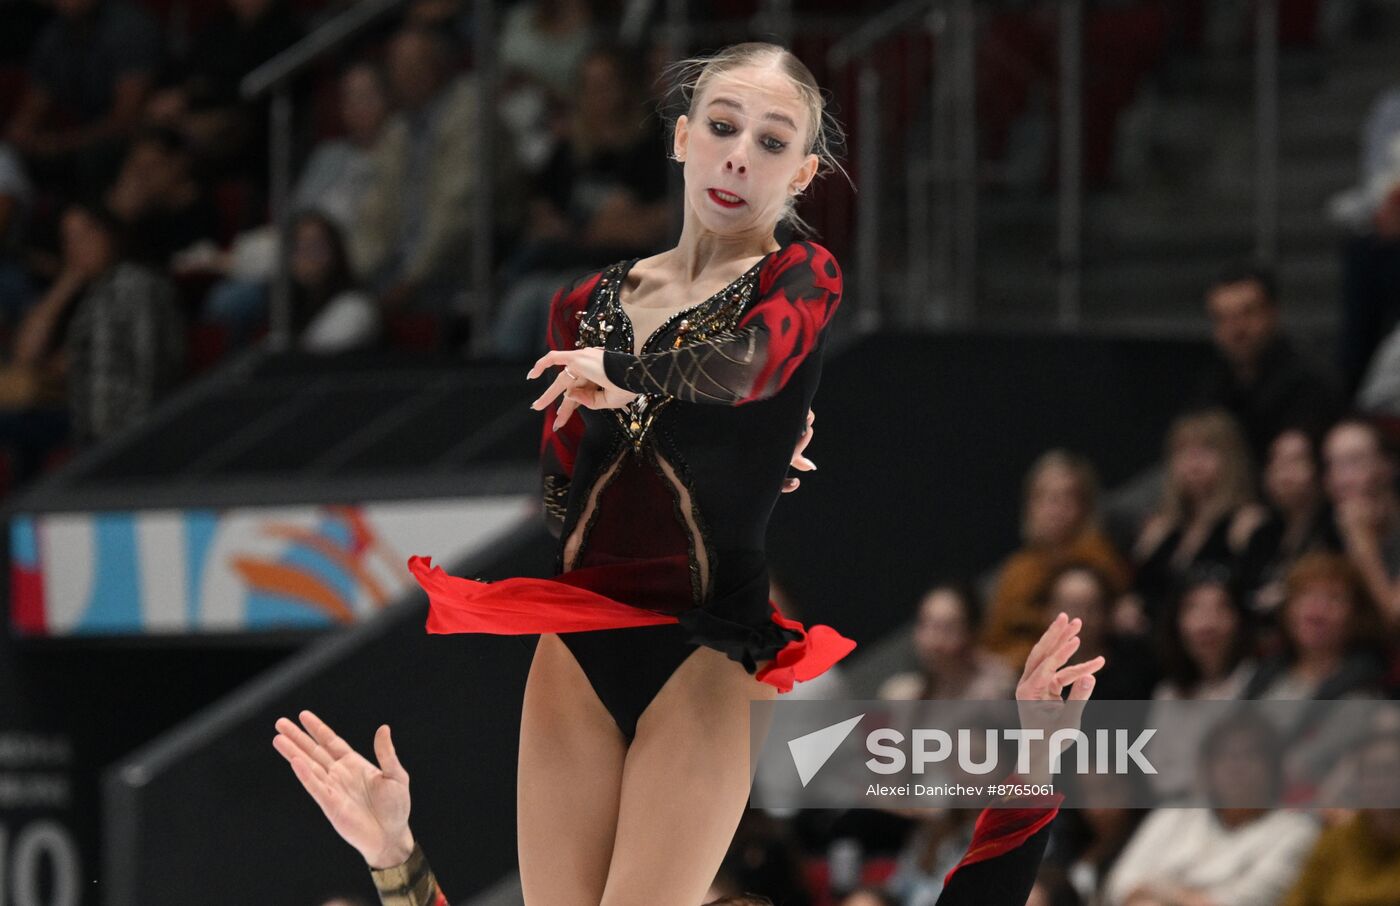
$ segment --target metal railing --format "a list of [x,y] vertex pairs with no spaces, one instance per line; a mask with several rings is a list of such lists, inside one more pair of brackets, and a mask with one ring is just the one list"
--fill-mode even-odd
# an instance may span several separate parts
[[[979,162],[977,57],[984,15],[1005,5],[997,0],[906,0],[883,11],[831,47],[827,61],[833,73],[853,73],[858,191],[856,201],[855,278],[861,298],[887,302],[865,307],[862,325],[868,328],[887,322],[910,327],[966,326],[978,322],[979,188],[987,169]],[[1086,275],[1085,0],[1045,0],[1054,9],[1057,81],[1050,91],[1056,100],[1053,259],[1049,262],[1054,283],[1053,323],[1064,330],[1083,327]],[[1275,264],[1279,256],[1280,21],[1278,0],[1261,0],[1254,4],[1254,50],[1253,114],[1255,134],[1254,251],[1261,264]],[[902,124],[889,124],[892,92],[899,87],[882,69],[891,44],[916,32],[926,35],[934,48],[927,70],[926,112]],[[899,247],[906,260],[891,267],[890,250]],[[903,191],[889,179],[903,176]],[[894,133],[903,146],[885,140]]]

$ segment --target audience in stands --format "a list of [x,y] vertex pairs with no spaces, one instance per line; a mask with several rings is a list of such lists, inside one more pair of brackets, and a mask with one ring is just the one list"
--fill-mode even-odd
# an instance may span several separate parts
[[1095,696],[1103,700],[1145,700],[1149,698],[1158,679],[1156,663],[1147,644],[1139,636],[1118,631],[1113,624],[1114,589],[1106,575],[1091,563],[1069,563],[1052,575],[1045,588],[1042,611],[1047,617],[1047,626],[1053,616],[1063,611],[1072,619],[1079,618],[1084,622],[1079,634],[1081,642],[1075,653],[1077,661],[1091,660],[1101,654],[1107,662],[1096,674]]
[[195,159],[180,134],[167,129],[154,128],[142,132],[131,144],[115,181],[105,194],[104,206],[121,221],[127,241],[126,254],[130,259],[164,271],[177,253],[195,243],[212,240],[218,232],[218,213],[204,187],[194,176]]
[[575,81],[582,59],[602,34],[589,0],[529,0],[515,4],[505,12],[501,33],[501,82],[499,100],[500,112],[513,138],[518,158],[525,173],[534,175],[548,160],[557,142],[560,123],[567,120],[576,89]]
[[[1324,829],[1304,861],[1296,883],[1281,902],[1282,906],[1387,906],[1400,901],[1400,808],[1359,809],[1349,819]],[[1376,731],[1356,747],[1357,772],[1356,803],[1395,803],[1400,795],[1400,731],[1392,728]]]
[[1222,271],[1206,290],[1206,309],[1211,323],[1216,360],[1202,378],[1198,399],[1202,408],[1218,406],[1231,413],[1243,431],[1255,463],[1263,463],[1270,443],[1286,427],[1303,427],[1318,434],[1341,413],[1341,398],[1332,378],[1300,352],[1282,330],[1280,306],[1275,279],[1270,272],[1248,264],[1236,264]]
[[1289,428],[1277,435],[1269,445],[1262,483],[1270,515],[1261,532],[1259,547],[1260,561],[1248,568],[1254,569],[1258,588],[1250,602],[1251,606],[1262,614],[1272,613],[1285,598],[1284,577],[1298,557],[1315,550],[1336,550],[1340,548],[1332,513],[1322,486],[1321,452],[1315,438],[1301,429]]
[[922,700],[945,699],[1000,700],[1009,698],[1014,691],[1019,675],[1012,667],[977,644],[981,607],[975,590],[969,585],[955,583],[935,586],[924,595],[919,604],[913,636],[919,670],[890,676],[880,687],[876,697],[888,700]]
[[913,830],[897,859],[895,869],[884,887],[901,906],[933,906],[941,893],[946,874],[960,862],[971,843],[977,811],[965,808],[923,810],[915,822]]
[[296,42],[303,31],[289,0],[228,0],[193,38],[187,52],[172,59],[163,74],[161,86],[145,109],[148,120],[180,131],[213,175],[246,179],[263,188],[268,176],[269,94],[252,103],[241,100],[242,78]]
[[1045,857],[1045,866],[1062,873],[1079,899],[1086,903],[1098,903],[1104,881],[1143,819],[1145,811],[1128,806],[1145,800],[1142,779],[1135,774],[1090,773],[1074,778],[1075,788],[1086,803],[1084,807],[1063,811],[1052,826],[1052,833]]
[[159,25],[143,8],[126,0],[57,0],[53,4],[56,14],[40,33],[29,60],[29,86],[20,105],[8,124],[5,139],[24,156],[36,180],[68,198],[90,196],[108,182],[124,150],[124,144],[138,123],[162,63],[163,43]]
[[553,103],[566,102],[573,96],[576,78],[581,64],[597,37],[593,4],[587,0],[524,0],[511,6],[504,14],[500,38],[500,62],[507,89],[516,83],[529,83],[551,94]]
[[380,312],[373,298],[359,288],[350,267],[344,239],[338,225],[322,213],[308,211],[299,215],[292,224],[289,254],[289,270],[292,288],[292,328],[301,348],[311,352],[330,353],[375,345],[382,331]]
[[[1155,704],[1146,725],[1162,726],[1161,718],[1171,714],[1175,702],[1239,699],[1255,670],[1255,635],[1252,629],[1252,615],[1242,601],[1227,567],[1212,565],[1195,570],[1183,583],[1183,589],[1162,617],[1160,655],[1163,677],[1152,693]],[[1202,734],[1189,732],[1194,724],[1185,720],[1171,724],[1179,729],[1169,736],[1159,735],[1154,742],[1154,762],[1159,772],[1152,778],[1154,791],[1165,801],[1190,794],[1195,775],[1193,754],[1199,750]]]
[[1302,556],[1287,576],[1287,595],[1279,614],[1284,649],[1262,663],[1241,694],[1244,698],[1304,700],[1309,699],[1333,700],[1352,694],[1377,691],[1384,667],[1376,648],[1384,642],[1381,617],[1359,573],[1344,556],[1326,552],[1317,552]]
[[349,229],[353,224],[362,201],[374,179],[373,150],[393,109],[383,70],[373,62],[361,61],[348,66],[339,80],[339,118],[342,134],[319,142],[312,150],[293,192],[292,201],[293,208],[318,210],[334,220],[343,229]]
[[1194,903],[1230,904],[1234,906],[1272,906],[1295,881],[1299,864],[1317,837],[1318,825],[1311,816],[1260,805],[1274,800],[1283,783],[1277,734],[1269,720],[1247,714],[1216,725],[1204,740],[1201,757],[1209,808],[1163,808],[1152,811],[1138,828],[1105,880],[1102,902],[1107,906],[1171,906]]
[[1349,418],[1341,421],[1329,431],[1324,442],[1325,485],[1334,513],[1343,551],[1364,580],[1369,597],[1373,599],[1390,625],[1400,623],[1400,531],[1400,499],[1397,495],[1394,458],[1376,425],[1362,419]]
[[648,112],[642,68],[636,52],[617,46],[598,46],[585,56],[578,72],[575,108],[567,136],[560,140],[542,170],[532,180],[523,237],[504,264],[499,277],[504,294],[493,324],[496,353],[504,358],[531,359],[543,352],[549,301],[558,286],[587,269],[658,252],[666,245],[672,213],[667,194],[669,148],[659,118]]
[[62,218],[63,271],[40,302],[28,312],[17,333],[13,355],[4,379],[5,413],[0,425],[3,442],[15,457],[17,479],[24,480],[35,474],[45,456],[67,440],[82,445],[106,438],[134,422],[177,383],[184,366],[183,320],[175,304],[173,287],[163,275],[123,256],[121,223],[98,205],[73,205]]
[[[382,70],[372,63],[364,62],[351,65],[340,78],[340,122],[345,135],[320,142],[313,150],[292,192],[292,209],[299,212],[318,211],[331,219],[342,234],[349,234],[367,190],[375,178],[373,150],[391,110]],[[228,328],[237,342],[247,338],[268,313],[269,285],[274,277],[279,245],[275,226],[267,224],[236,236],[226,254],[209,245],[183,257],[182,269],[226,275],[209,292],[204,301],[203,318]]]
[[1343,254],[1342,304],[1337,354],[1348,392],[1358,392],[1358,401],[1368,409],[1396,411],[1396,371],[1400,364],[1400,337],[1394,332],[1400,320],[1400,305],[1393,288],[1400,284],[1400,87],[1384,93],[1373,106],[1363,130],[1359,186],[1332,201],[1333,216],[1352,229]]
[[[424,29],[403,29],[391,39],[387,59],[388,78],[399,110],[385,128],[374,150],[374,178],[367,188],[349,237],[353,265],[387,312],[416,309],[445,314],[456,308],[456,297],[468,286],[475,219],[475,159],[478,135],[491,111],[478,110],[475,76],[453,77],[453,47],[442,34]],[[511,175],[516,169],[507,144],[498,140],[492,156],[498,170],[494,183],[496,213],[507,220],[518,205]]]
[[[1235,420],[1221,409],[1184,414],[1173,423],[1168,435],[1165,452],[1167,469],[1163,497],[1156,513],[1146,522],[1135,545],[1134,558],[1136,564],[1135,591],[1140,597],[1148,621],[1154,623],[1181,579],[1192,567],[1206,563],[1224,563],[1236,567],[1258,562],[1256,540],[1268,514],[1258,503],[1249,455],[1244,436]],[[1240,574],[1240,582],[1250,592],[1257,586],[1256,576]]]
[[1022,548],[1005,560],[998,569],[982,639],[984,645],[1012,667],[1023,662],[1049,620],[1041,610],[1042,596],[1050,576],[1069,562],[1093,563],[1111,583],[1115,598],[1129,588],[1129,567],[1099,527],[1099,483],[1093,464],[1077,454],[1057,449],[1043,454],[1030,469],[1024,485],[1021,524]]
[[33,198],[33,190],[21,159],[11,146],[0,142],[0,322],[11,326],[35,300],[35,292],[23,254],[26,224]]

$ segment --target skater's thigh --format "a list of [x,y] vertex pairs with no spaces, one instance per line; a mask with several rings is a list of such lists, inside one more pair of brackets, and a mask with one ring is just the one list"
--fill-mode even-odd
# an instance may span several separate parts
[[616,827],[620,786],[627,746],[618,727],[594,691],[572,653],[555,634],[544,634],[539,639],[525,688],[520,739],[517,794],[519,862],[525,906],[598,906],[605,886]]

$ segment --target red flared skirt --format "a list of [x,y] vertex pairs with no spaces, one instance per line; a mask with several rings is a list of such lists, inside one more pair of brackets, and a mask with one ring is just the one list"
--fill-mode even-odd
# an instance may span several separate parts
[[[408,559],[408,568],[428,596],[430,607],[426,627],[429,634],[480,633],[503,635],[562,633],[687,622],[684,615],[661,612],[620,602],[587,587],[586,570],[578,570],[551,579],[513,578],[490,582],[452,576],[431,563],[431,558],[414,555]],[[785,639],[767,664],[753,673],[756,680],[771,684],[783,693],[791,690],[795,682],[809,680],[821,674],[855,648],[856,643],[827,625],[806,626],[786,617],[769,601],[771,626],[745,629],[751,635]],[[716,643],[711,646],[728,651],[738,660],[731,644]],[[696,643],[712,644],[705,634],[696,633]]]

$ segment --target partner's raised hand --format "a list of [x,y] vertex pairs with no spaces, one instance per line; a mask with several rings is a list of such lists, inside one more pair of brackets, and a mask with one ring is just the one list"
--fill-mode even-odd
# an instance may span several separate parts
[[[1070,619],[1062,611],[1051,623],[1028,655],[1023,674],[1016,688],[1017,712],[1022,729],[1040,731],[1039,742],[1031,744],[1032,768],[1028,777],[1034,782],[1054,782],[1047,761],[1056,754],[1049,751],[1048,743],[1057,731],[1079,728],[1086,701],[1090,698],[1096,681],[1093,674],[1107,663],[1101,655],[1084,662],[1066,666],[1069,659],[1080,646],[1080,618]],[[1070,689],[1068,699],[1062,698],[1065,687]]]
[[273,741],[274,748],[292,765],[293,771],[340,836],[363,856],[370,868],[384,868],[402,864],[413,853],[414,841],[408,826],[410,807],[409,776],[396,755],[388,725],[380,725],[373,740],[378,766],[361,756],[310,710],[303,710],[299,714],[305,729],[284,716],[276,721],[277,735]]
[[1069,701],[1084,701],[1090,697],[1095,681],[1094,675],[1105,663],[1105,658],[1101,655],[1084,662],[1065,667],[1066,663],[1081,643],[1079,632],[1083,622],[1077,617],[1071,620],[1061,611],[1045,631],[1030,652],[1021,678],[1016,689],[1017,701],[1061,701],[1064,688],[1071,685]]

